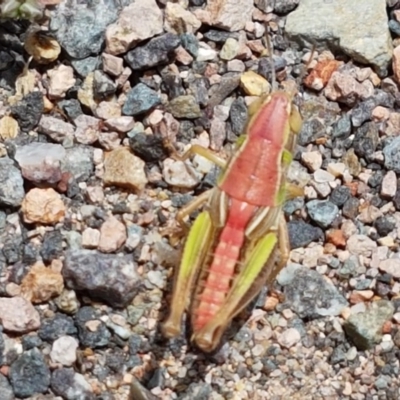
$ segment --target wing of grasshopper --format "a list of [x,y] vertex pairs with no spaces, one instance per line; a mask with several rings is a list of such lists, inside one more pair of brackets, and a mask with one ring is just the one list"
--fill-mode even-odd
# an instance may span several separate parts
[[177,275],[176,276],[171,304],[171,311],[169,317],[164,323],[162,328],[165,336],[169,338],[175,337],[179,335],[181,330],[181,323],[182,315],[191,297],[191,292],[193,288],[193,284],[200,270],[202,264],[207,253],[203,250],[208,247],[212,237],[212,225],[209,212],[203,211],[196,219],[192,226],[185,244],[181,264]]

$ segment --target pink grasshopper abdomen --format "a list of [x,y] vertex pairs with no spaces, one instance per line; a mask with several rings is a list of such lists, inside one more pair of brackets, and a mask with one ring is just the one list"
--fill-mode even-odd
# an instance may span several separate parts
[[200,329],[211,320],[218,311],[223,303],[230,288],[231,282],[244,240],[244,236],[245,228],[252,216],[256,207],[232,198],[227,220],[219,238],[219,242],[215,250],[203,291],[199,296],[198,308],[195,312],[195,317],[193,323],[194,330]]

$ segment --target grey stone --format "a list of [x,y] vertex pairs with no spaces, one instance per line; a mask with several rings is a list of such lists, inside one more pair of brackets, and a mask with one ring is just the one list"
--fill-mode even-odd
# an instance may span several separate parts
[[98,56],[91,56],[83,59],[79,59],[71,60],[71,64],[75,71],[82,77],[86,77],[90,73],[96,70],[100,63],[100,57]]
[[28,132],[36,127],[38,124],[44,109],[43,94],[39,91],[35,91],[28,94],[16,105],[11,108],[11,113],[17,121],[19,126],[22,131]]
[[70,57],[78,59],[83,59],[92,55],[99,53],[103,45],[105,38],[105,31],[108,25],[112,23],[117,19],[118,13],[118,2],[113,0],[95,1],[97,0],[89,0],[81,3],[75,2],[61,3],[57,8],[51,19],[50,26],[50,30],[55,33],[57,40]]
[[94,169],[93,158],[93,148],[88,146],[82,145],[78,145],[73,147],[66,150],[66,154],[62,162],[61,166],[62,172],[67,172],[71,173],[75,180],[79,182],[85,181],[89,178],[92,173]]
[[168,33],[161,36],[151,39],[147,44],[137,47],[126,54],[125,60],[130,67],[134,70],[138,70],[153,67],[162,64],[167,63],[172,54],[173,50],[177,48],[181,41],[179,36],[171,33]]
[[395,309],[392,303],[386,300],[379,300],[371,303],[370,307],[366,311],[352,315],[345,321],[343,326],[347,335],[350,337],[359,350],[367,350],[380,341],[382,337],[382,328],[384,323],[392,318]]
[[285,28],[289,37],[303,44],[312,43],[322,44],[334,50],[338,48],[356,61],[366,64],[372,64],[380,74],[385,75],[392,57],[392,49],[390,33],[388,27],[388,20],[385,1],[367,0],[363,1],[361,13],[359,3],[346,0],[325,1],[315,0],[302,0],[298,8],[288,15]]
[[324,238],[323,231],[319,228],[311,225],[301,220],[293,220],[288,223],[288,231],[291,248],[293,249],[306,246],[312,242],[317,241]]
[[13,363],[10,368],[9,374],[12,387],[16,396],[22,398],[27,398],[35,394],[46,392],[50,384],[50,371],[42,354],[35,348],[24,353],[15,361]]
[[51,386],[54,392],[66,400],[79,400],[77,399],[94,400],[96,396],[92,393],[92,389],[90,383],[86,380],[84,376],[80,374],[75,372],[72,368],[60,368],[62,369],[57,369],[52,373],[51,380]]
[[384,147],[383,152],[385,158],[384,163],[386,168],[390,170],[394,170],[396,173],[400,173],[400,136],[394,138],[391,142]]
[[20,206],[25,195],[22,176],[20,170],[14,166],[13,160],[6,158],[0,158],[0,205],[10,206],[15,207]]
[[339,315],[344,307],[347,306],[347,300],[341,295],[333,284],[325,279],[317,272],[301,266],[296,266],[296,268],[291,268],[291,274],[289,275],[284,272],[287,268],[284,269],[278,277],[278,282],[284,286],[284,292],[287,303],[291,305],[291,309],[301,318],[308,318],[313,319],[321,317]]
[[157,92],[151,89],[143,83],[140,83],[135,86],[128,92],[126,100],[123,106],[122,111],[124,115],[128,115],[135,116],[150,110],[157,105],[161,103],[161,100]]
[[100,253],[96,251],[84,250],[68,250],[66,256],[65,263],[62,272],[67,286],[75,290],[83,291],[87,291],[89,295],[102,300],[115,307],[123,307],[129,303],[137,293],[139,283],[139,279],[136,268],[131,256],[122,256]]
[[306,204],[307,211],[311,219],[319,225],[324,228],[328,227],[333,221],[337,215],[339,211],[338,207],[333,203],[329,201],[321,200],[312,200]]

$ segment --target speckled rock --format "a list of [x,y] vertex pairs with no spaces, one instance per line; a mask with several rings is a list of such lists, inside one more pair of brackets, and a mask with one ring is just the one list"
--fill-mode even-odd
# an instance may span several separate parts
[[15,167],[13,161],[7,158],[0,158],[0,205],[10,206],[15,207],[20,206],[24,198],[25,194],[23,183],[23,179],[20,172],[18,168]]
[[366,311],[351,315],[348,320],[344,324],[344,328],[347,334],[355,344],[359,350],[367,350],[380,341],[382,337],[382,328],[384,323],[392,318],[395,309],[392,303],[386,300],[379,300],[371,303],[370,307]]
[[46,392],[50,385],[50,371],[43,356],[38,349],[35,348],[28,351],[23,354],[11,365],[9,373],[11,383],[16,396],[22,398],[27,398],[35,394]]
[[55,224],[64,218],[66,208],[61,197],[53,188],[44,189],[34,188],[29,191],[25,197],[21,205],[21,209],[25,223]]
[[388,170],[392,170],[397,173],[400,173],[400,137],[396,137],[391,141],[384,147],[383,152],[385,158],[384,162],[385,166]]
[[329,201],[313,200],[306,204],[307,210],[309,214],[311,219],[324,228],[328,227],[333,221],[337,215],[339,211],[338,207],[334,204]]
[[143,133],[137,133],[129,139],[129,143],[130,147],[134,153],[142,159],[147,162],[159,162],[164,160],[169,154],[168,149],[165,148],[164,144],[163,139],[160,135],[156,134],[150,135]]
[[2,322],[3,329],[7,332],[22,333],[26,333],[37,329],[40,325],[40,317],[38,313],[31,303],[21,297],[5,298],[0,298],[0,319]]
[[54,392],[66,400],[84,399],[90,400],[94,400],[95,396],[92,392],[92,388],[89,382],[88,383],[84,376],[76,372],[75,372],[73,368],[62,368],[54,370],[51,376],[51,387]]
[[180,37],[172,33],[168,33],[150,40],[149,42],[142,46],[137,47],[126,54],[125,60],[132,70],[138,70],[146,68],[150,68],[167,62],[172,55],[174,50],[180,45]]
[[17,148],[15,155],[15,159],[20,166],[23,177],[35,183],[41,183],[46,182],[52,184],[59,182],[61,179],[61,162],[65,156],[66,152],[63,146],[57,144],[33,142]]
[[106,33],[106,48],[107,52],[113,55],[122,54],[140,42],[162,33],[163,29],[163,18],[162,13],[155,0],[137,0],[126,7],[122,10],[116,22],[108,27]]
[[187,33],[194,33],[201,27],[201,22],[196,18],[194,14],[184,8],[179,3],[167,2],[165,9],[165,28],[167,32],[171,32],[179,35],[182,31],[181,27],[184,26],[185,27],[184,31]]
[[188,95],[183,95],[175,98],[169,102],[168,107],[168,111],[176,118],[180,118],[193,119],[201,117],[201,111],[199,106],[194,96]]
[[38,124],[44,109],[43,94],[39,91],[35,91],[28,94],[17,104],[11,108],[11,114],[17,121],[21,130],[28,132],[36,127]]
[[147,179],[144,170],[144,162],[130,152],[129,148],[119,148],[112,151],[105,160],[104,167],[104,174],[103,178],[104,184],[110,186],[110,185],[115,186],[124,187],[135,191],[143,189],[147,182]]
[[[382,73],[386,70],[391,59],[392,50],[386,10],[386,3],[382,1],[369,0],[364,3],[366,13],[360,13],[355,3],[344,0],[322,3],[318,0],[301,1],[298,8],[288,15],[286,26],[287,34],[293,39],[303,42],[313,43],[324,42],[331,46],[337,46],[353,59],[362,63],[372,64]],[[313,29],[309,30],[311,25]]]
[[324,235],[322,229],[318,227],[313,226],[301,220],[293,220],[288,223],[288,231],[291,248],[293,249],[306,246],[312,242],[317,241],[323,239]]
[[124,224],[115,217],[111,216],[102,224],[100,231],[100,239],[98,247],[99,251],[109,253],[116,251],[124,244],[127,238],[126,228]]
[[115,0],[107,0],[103,2],[94,2],[76,3],[72,6],[66,3],[62,3],[56,8],[56,12],[52,16],[50,26],[50,30],[55,33],[58,42],[71,58],[82,59],[100,52],[104,42],[104,34],[107,27],[117,19],[118,13],[118,8]]
[[210,13],[212,25],[230,31],[238,31],[244,28],[247,21],[251,20],[251,16],[254,9],[253,0],[242,0],[238,2],[234,0],[209,0],[207,4],[207,11]]
[[143,83],[140,83],[135,86],[127,93],[127,97],[122,109],[123,114],[126,115],[136,116],[150,110],[157,105],[161,103],[161,100],[157,92],[151,89]]
[[317,318],[325,316],[330,316],[339,315],[344,307],[347,305],[347,302],[332,283],[325,279],[317,272],[301,266],[294,265],[290,265],[281,272],[277,279],[284,287],[285,300],[290,304],[290,308],[302,318]]
[[70,288],[80,291],[87,291],[89,295],[102,300],[114,307],[123,307],[131,301],[136,294],[138,289],[138,277],[135,266],[130,256],[119,256],[103,254],[96,251],[86,250],[68,250],[66,257],[64,267],[62,271],[66,284]]
[[101,348],[109,344],[111,337],[111,333],[104,322],[100,319],[102,315],[100,311],[90,306],[85,306],[80,308],[75,316],[75,323],[78,328],[78,336],[80,345],[93,349],[97,348]]
[[78,341],[74,338],[70,336],[62,336],[54,341],[50,355],[50,357],[53,363],[57,363],[61,364],[65,366],[72,366],[75,362],[77,357],[76,355],[76,351],[79,345]]
[[33,303],[40,303],[49,301],[53,297],[60,295],[64,287],[63,278],[60,272],[50,269],[39,263],[37,263],[31,267],[30,271],[24,278],[21,285],[21,290],[22,296]]
[[56,313],[53,317],[44,319],[40,328],[38,332],[39,337],[43,340],[49,342],[53,342],[58,338],[62,336],[67,335],[73,336],[77,334],[77,329],[72,318],[62,313]]

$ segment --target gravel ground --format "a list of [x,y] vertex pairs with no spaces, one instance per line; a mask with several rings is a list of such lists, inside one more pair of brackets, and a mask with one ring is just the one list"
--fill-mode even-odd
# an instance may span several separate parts
[[[400,399],[400,256],[398,252],[400,229],[400,106],[400,1],[366,0],[362,2],[307,0],[135,0],[72,0],[50,7],[40,25],[4,20],[0,29],[0,400],[23,399],[111,400],[144,399],[375,399]],[[305,121],[288,178],[304,188],[305,196],[288,201],[284,207],[292,249],[289,263],[279,275],[275,286],[284,296],[262,292],[255,305],[233,323],[217,353],[208,356],[191,347],[186,337],[164,340],[158,327],[168,311],[173,270],[178,265],[182,244],[176,234],[175,214],[183,205],[214,185],[219,170],[199,155],[185,162],[173,158],[173,147],[181,154],[193,144],[200,144],[228,157],[246,122],[249,104],[271,88],[271,64],[264,41],[267,24],[274,49],[273,61],[278,81],[283,85],[295,82],[299,90],[298,103]]]

